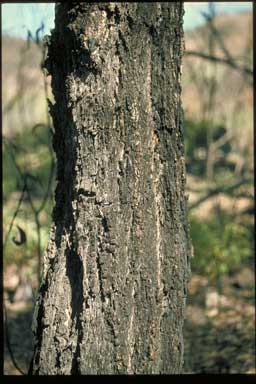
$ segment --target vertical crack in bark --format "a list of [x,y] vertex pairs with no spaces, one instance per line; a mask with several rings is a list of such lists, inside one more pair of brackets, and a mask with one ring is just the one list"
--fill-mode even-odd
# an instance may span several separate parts
[[[152,161],[151,165],[152,179],[152,185],[154,200],[154,212],[155,216],[156,236],[156,272],[157,280],[158,296],[162,288],[161,285],[161,255],[160,246],[161,240],[160,217],[159,212],[161,204],[161,194],[159,191],[159,181],[162,176],[162,166],[159,155],[156,149],[159,140],[157,132],[157,124],[152,125],[155,129],[151,130],[152,134],[151,138],[152,142],[151,146],[152,150]],[[147,81],[148,85],[149,101],[149,107],[150,115],[153,122],[153,103],[152,80],[153,75],[152,62],[152,49],[150,49],[148,63],[148,77]],[[155,164],[157,161],[159,169],[156,168]]]
[[132,361],[134,350],[134,343],[135,345],[134,338],[135,340],[134,325],[135,307],[134,300],[135,286],[134,288],[135,283],[133,283],[132,294],[132,298],[133,302],[131,310],[130,318],[129,323],[127,337],[128,346],[129,346],[128,356],[127,373],[130,374],[134,374],[134,370],[133,368]]
[[[158,307],[160,304],[160,312],[157,317],[153,318],[153,320],[150,329],[149,359],[153,362],[152,367],[152,373],[156,373],[159,371],[159,367],[161,363],[161,343],[160,326],[161,318],[163,315],[163,309],[162,305],[163,295],[162,270],[162,251],[161,247],[162,237],[161,224],[162,226],[161,217],[161,212],[162,196],[160,188],[160,184],[163,172],[163,165],[159,153],[159,130],[160,128],[158,114],[154,100],[155,100],[155,89],[153,89],[153,79],[155,68],[154,69],[153,55],[156,55],[154,44],[154,35],[149,31],[151,35],[151,48],[148,57],[148,65],[147,88],[149,103],[149,109],[152,125],[150,137],[151,161],[151,175],[153,200],[152,204],[155,230],[155,278],[156,282],[155,286],[156,290],[155,299]],[[157,368],[155,365],[157,361]]]
[[[104,289],[104,264],[106,263],[106,259],[102,260],[102,256],[107,254],[109,258],[114,256],[115,250],[115,242],[111,241],[111,233],[107,217],[101,212],[101,216],[100,220],[101,224],[99,228],[97,236],[98,236],[96,255],[96,261],[97,272],[99,287],[99,291],[101,302],[101,309],[106,329],[108,329],[111,336],[111,342],[113,346],[114,353],[113,360],[116,361],[116,347],[118,343],[117,336],[114,323],[113,314],[110,317],[110,312],[113,311],[113,305],[110,300],[111,298],[111,292]],[[105,335],[105,336],[107,340],[107,336]],[[106,270],[106,264],[105,267]]]
[[[72,217],[72,224],[67,226],[69,229],[69,236],[66,231],[67,240],[66,247],[64,252],[66,263],[66,275],[69,281],[71,292],[71,303],[70,301],[71,309],[71,338],[72,342],[76,344],[75,351],[72,357],[71,370],[71,374],[80,374],[79,367],[80,348],[80,344],[82,339],[82,332],[83,330],[80,316],[83,312],[83,289],[84,269],[83,264],[78,251],[78,239],[76,238],[75,225]],[[63,367],[61,366],[58,368],[63,369]],[[70,207],[70,213],[72,210]],[[75,330],[76,334],[73,333]]]
[[[160,216],[161,198],[161,193],[159,190],[159,180],[161,179],[163,166],[161,162],[153,144],[152,169],[153,178],[152,181],[152,185],[154,197],[153,207],[154,211],[155,222],[156,238],[155,242],[156,252],[155,257],[156,255],[156,302],[158,306],[160,303],[160,311],[158,315],[158,318],[153,321],[156,323],[150,337],[151,337],[150,359],[158,361],[158,366],[160,366],[161,347],[160,338],[161,340],[160,329],[160,324],[164,311],[165,301],[166,297],[163,293],[162,272],[162,266],[161,243],[162,239],[161,226]],[[158,161],[158,169],[156,169],[155,164],[156,161]],[[157,353],[160,356],[156,356]],[[157,328],[158,332],[155,331]],[[153,138],[154,141],[154,135]]]
[[[101,227],[103,230],[103,236],[99,231],[98,234],[98,240],[99,238],[98,245],[96,251],[96,264],[97,274],[99,286],[99,291],[102,304],[102,308],[104,312],[104,308],[103,304],[105,301],[105,296],[103,286],[103,276],[102,269],[101,265],[100,252],[104,252],[103,248],[104,238],[105,228],[104,224],[106,223],[106,219],[104,216],[101,221],[102,226]],[[95,230],[95,235],[96,233],[96,228]]]
[[[63,185],[68,185],[68,187],[65,195],[66,199],[65,206],[67,210],[64,216],[65,221],[63,226],[64,238],[66,238],[66,245],[64,253],[66,264],[66,275],[69,281],[71,292],[71,340],[76,346],[72,358],[70,372],[75,375],[80,374],[79,361],[80,363],[80,345],[83,335],[83,325],[81,321],[81,316],[83,313],[83,304],[84,300],[83,295],[84,268],[82,258],[79,251],[79,234],[76,227],[79,218],[78,213],[77,195],[75,187],[76,177],[79,177],[79,171],[82,161],[80,154],[79,131],[75,123],[75,116],[72,108],[67,110],[67,113],[71,122],[70,130],[71,146],[66,150],[67,164],[74,178],[69,183],[68,180],[69,173],[65,172],[66,183]],[[72,150],[74,148],[77,150]]]
[[76,326],[78,334],[77,336],[76,347],[75,351],[72,358],[71,375],[80,375],[81,373],[80,366],[80,362],[81,356],[80,358],[81,349],[81,345],[83,338],[83,331],[81,321],[77,320]]
[[48,288],[48,281],[46,278],[45,280],[41,286],[39,292],[39,294],[36,305],[37,307],[35,314],[33,315],[36,316],[35,335],[36,349],[33,358],[33,364],[32,362],[33,368],[30,370],[34,370],[33,371],[34,376],[39,374],[40,366],[39,364],[40,360],[40,356],[43,337],[44,323],[44,309],[45,311],[43,300]]

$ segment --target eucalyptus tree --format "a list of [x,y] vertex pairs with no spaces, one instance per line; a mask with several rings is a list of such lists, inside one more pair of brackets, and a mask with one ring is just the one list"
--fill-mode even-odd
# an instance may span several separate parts
[[51,231],[47,250],[45,254],[43,276],[34,317],[35,346],[30,372],[35,375],[50,375],[181,373],[183,354],[182,330],[189,265],[190,244],[186,212],[185,179],[180,77],[183,46],[183,4],[179,2],[165,3],[70,3],[57,3],[55,11],[55,27],[46,41],[47,55],[44,66],[52,78],[52,88],[55,101],[50,107],[54,128],[53,144],[57,159],[57,184]]

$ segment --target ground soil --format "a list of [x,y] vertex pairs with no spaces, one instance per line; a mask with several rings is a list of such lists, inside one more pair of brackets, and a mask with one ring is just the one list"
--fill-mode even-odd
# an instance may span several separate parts
[[[218,292],[214,284],[210,284],[205,276],[194,275],[191,279],[189,286],[189,294],[187,302],[186,317],[184,329],[185,353],[184,373],[256,373],[255,366],[255,328],[254,285],[254,276],[253,271],[247,268],[243,268],[240,273],[232,277],[226,277],[222,282],[221,292]],[[33,346],[31,327],[33,305],[32,300],[26,302],[22,301],[11,303],[9,299],[10,295],[6,294],[5,301],[8,314],[8,324],[10,341],[13,354],[18,365],[23,372],[27,374]],[[5,342],[4,375],[21,375],[21,373],[14,367]]]

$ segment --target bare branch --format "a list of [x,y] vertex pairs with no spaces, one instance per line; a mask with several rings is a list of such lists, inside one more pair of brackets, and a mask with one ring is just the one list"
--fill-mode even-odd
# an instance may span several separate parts
[[191,205],[189,208],[189,210],[191,210],[197,207],[205,201],[214,196],[219,194],[220,193],[228,193],[236,189],[245,184],[249,184],[253,182],[253,179],[251,178],[245,178],[247,179],[243,179],[236,183],[228,186],[226,187],[222,186],[215,189],[212,189],[207,192],[205,196],[201,197],[199,200],[192,204]]
[[229,59],[224,58],[210,55],[199,52],[193,50],[189,50],[185,52],[186,55],[191,56],[197,57],[210,61],[220,63],[227,65],[243,74],[250,75],[248,76],[253,77],[253,70],[250,68],[246,66],[241,66],[234,61]]
[[216,140],[211,143],[210,144],[210,149],[211,151],[215,151],[219,149],[219,148],[227,143],[231,140],[233,136],[231,132],[226,132],[225,134],[220,137],[220,138]]

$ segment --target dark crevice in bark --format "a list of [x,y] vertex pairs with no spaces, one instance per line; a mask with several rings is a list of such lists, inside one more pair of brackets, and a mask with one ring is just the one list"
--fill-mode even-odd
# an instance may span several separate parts
[[71,375],[81,375],[80,362],[81,345],[83,338],[82,324],[80,323],[78,328],[77,326],[78,333],[76,345],[76,349],[73,356],[72,361],[71,371]]
[[[76,337],[76,349],[72,357],[72,361],[71,374],[76,375],[80,374],[79,362],[80,356],[80,345],[82,340],[83,334],[83,325],[81,321],[81,316],[83,312],[83,305],[84,299],[83,294],[83,290],[84,270],[83,263],[80,257],[77,246],[77,234],[75,230],[75,222],[73,217],[68,220],[65,228],[65,233],[69,236],[69,240],[64,253],[66,262],[66,273],[69,280],[71,291],[71,311],[72,329],[74,323],[75,325],[76,335],[72,335],[72,338]],[[69,206],[70,205],[69,212],[72,212],[71,197],[69,199],[65,206]],[[74,191],[74,188],[71,189]]]
[[115,10],[115,14],[114,18],[115,22],[115,25],[119,25],[121,21],[121,17],[120,12],[118,7],[116,7]]
[[129,49],[125,39],[121,30],[120,29],[118,30],[119,42],[121,42],[122,46],[126,52],[129,52]]
[[149,32],[153,39],[153,42],[156,37],[157,39],[157,30],[155,26],[153,25],[150,26],[146,25],[149,29]]
[[76,323],[78,326],[78,321],[79,317],[82,312],[83,300],[83,274],[84,276],[83,268],[83,264],[78,254],[76,249],[71,249],[73,250],[66,249],[65,253],[66,261],[66,272],[69,279],[71,290],[71,310],[72,308],[71,316],[72,320],[76,319]]
[[[111,240],[111,226],[110,228],[106,215],[101,218],[101,225],[100,229],[98,233],[98,248],[96,258],[96,262],[98,274],[99,286],[99,290],[101,299],[102,307],[102,311],[104,322],[106,326],[109,331],[111,338],[111,342],[114,347],[114,351],[119,343],[115,328],[113,317],[113,313],[111,316],[111,305],[114,310],[115,306],[114,301],[112,303],[112,296],[110,291],[104,289],[104,282],[106,278],[104,276],[104,271],[106,271],[107,264],[106,266],[107,261],[102,261],[102,256],[108,254],[108,257],[114,257],[115,249],[115,241]],[[116,360],[116,352],[113,358],[113,364]],[[113,371],[115,371],[115,365],[113,365]],[[112,294],[114,291],[112,288]]]
[[110,5],[107,5],[103,7],[100,6],[99,10],[100,9],[102,8],[105,12],[106,10],[107,17],[109,20],[113,18],[114,15],[116,18],[117,11],[116,13],[116,9],[114,10],[110,9],[109,6]]
[[128,25],[130,29],[131,30],[134,28],[135,22],[133,18],[132,18],[128,13],[127,18]]
[[33,373],[35,375],[39,375],[39,371],[40,365],[39,367],[40,358],[41,346],[42,344],[43,332],[46,327],[44,323],[45,311],[45,309],[43,303],[44,297],[47,292],[48,286],[48,280],[45,280],[45,281],[41,286],[39,291],[39,295],[40,301],[38,304],[37,322],[35,338],[36,342],[36,348],[37,346],[36,352],[34,356],[34,365],[32,362],[32,366],[36,368]]
[[54,336],[54,341],[56,348],[56,368],[61,368],[61,359],[60,361],[61,355],[61,350],[59,348],[59,343],[57,338],[55,337]]
[[[76,375],[80,375],[80,346],[83,336],[83,325],[81,320],[81,316],[83,313],[83,305],[84,299],[83,294],[84,268],[83,263],[78,250],[78,234],[76,231],[76,217],[72,213],[73,211],[72,202],[77,200],[79,194],[88,197],[90,192],[80,188],[77,194],[72,181],[68,183],[68,177],[70,173],[66,171],[65,175],[66,181],[63,186],[68,185],[69,187],[66,196],[65,206],[67,210],[67,215],[63,216],[66,220],[64,227],[64,232],[69,238],[65,251],[66,269],[66,274],[69,280],[71,291],[71,311],[72,329],[74,323],[75,325],[76,335],[72,335],[72,338],[76,337],[76,348],[72,358],[71,374]],[[77,154],[77,150],[72,153],[69,153],[67,148],[66,154],[71,157],[67,160],[71,169],[71,174],[76,175],[76,166],[80,161]],[[75,149],[75,142],[77,134],[75,129],[74,131],[70,136],[73,139],[72,145]],[[73,123],[72,114],[69,118]]]
[[107,221],[106,217],[103,217],[102,220],[102,225],[105,233],[109,232],[108,222]]
[[77,192],[76,197],[80,196],[79,195],[79,194],[84,196],[87,197],[94,197],[96,196],[96,192],[94,191],[85,190],[84,188],[79,188],[79,190]]
[[99,251],[97,251],[96,256],[96,264],[98,277],[99,285],[99,290],[102,304],[105,300],[105,296],[103,286],[102,269],[100,259]]

